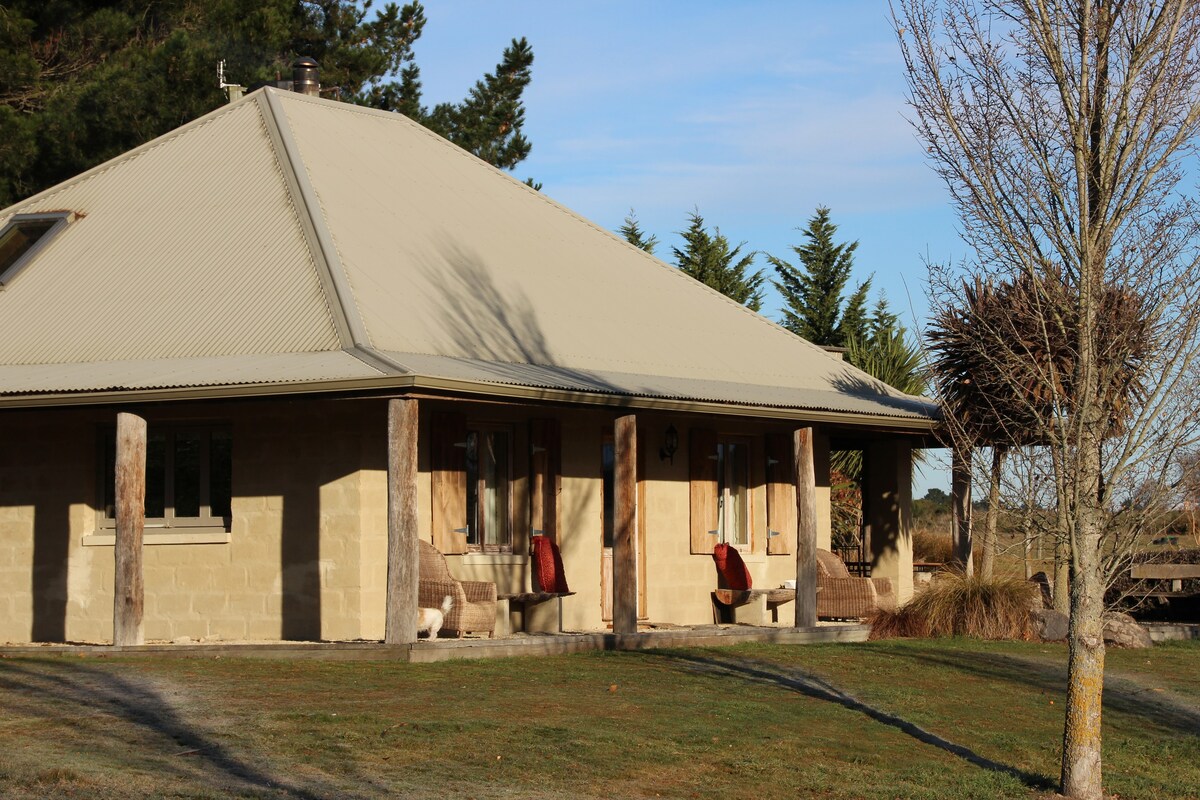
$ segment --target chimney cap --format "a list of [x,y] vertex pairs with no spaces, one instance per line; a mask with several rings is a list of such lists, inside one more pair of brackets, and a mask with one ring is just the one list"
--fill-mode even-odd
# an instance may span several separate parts
[[302,56],[294,60],[292,66],[293,70],[292,77],[292,90],[299,93],[314,96],[319,96],[320,85],[319,80],[319,65],[312,57]]

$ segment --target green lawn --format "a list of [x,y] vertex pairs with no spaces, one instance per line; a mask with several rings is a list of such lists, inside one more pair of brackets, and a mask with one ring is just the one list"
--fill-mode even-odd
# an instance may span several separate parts
[[[133,658],[12,658],[0,660],[0,796],[7,798],[259,797],[688,798],[1036,798],[1053,794],[1062,727],[1065,651],[1061,646],[957,641],[787,646],[769,645],[415,665],[393,663]],[[1149,651],[1110,651],[1105,701],[1106,789],[1121,798],[1200,797],[1200,643],[1160,645]]]

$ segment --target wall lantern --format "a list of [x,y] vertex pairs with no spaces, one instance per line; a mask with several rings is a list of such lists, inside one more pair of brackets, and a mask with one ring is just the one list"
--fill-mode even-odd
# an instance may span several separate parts
[[679,437],[678,432],[673,425],[669,425],[665,432],[663,445],[660,449],[660,460],[669,461],[673,466],[673,458],[678,449],[679,443]]

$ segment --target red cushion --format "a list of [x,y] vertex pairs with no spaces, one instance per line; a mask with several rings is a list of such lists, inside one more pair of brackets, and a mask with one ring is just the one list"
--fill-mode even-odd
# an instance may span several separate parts
[[714,546],[713,556],[717,569],[725,584],[724,588],[735,590],[750,590],[752,586],[752,579],[750,573],[737,549],[726,543],[721,543]]
[[531,539],[534,572],[540,586],[541,591],[559,593],[569,593],[560,552],[555,542],[543,535],[535,535]]

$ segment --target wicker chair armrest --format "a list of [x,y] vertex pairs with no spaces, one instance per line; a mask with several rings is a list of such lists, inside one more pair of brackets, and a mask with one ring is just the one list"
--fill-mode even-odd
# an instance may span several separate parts
[[476,581],[460,581],[467,602],[496,602],[497,598],[496,584],[494,582]]
[[450,580],[418,580],[418,606],[425,608],[440,608],[446,596],[453,597],[455,605],[460,605],[467,600],[458,581]]
[[817,582],[821,590],[817,595],[818,616],[840,618],[860,618],[869,615],[877,606],[878,597],[875,585],[867,578],[826,578]]

